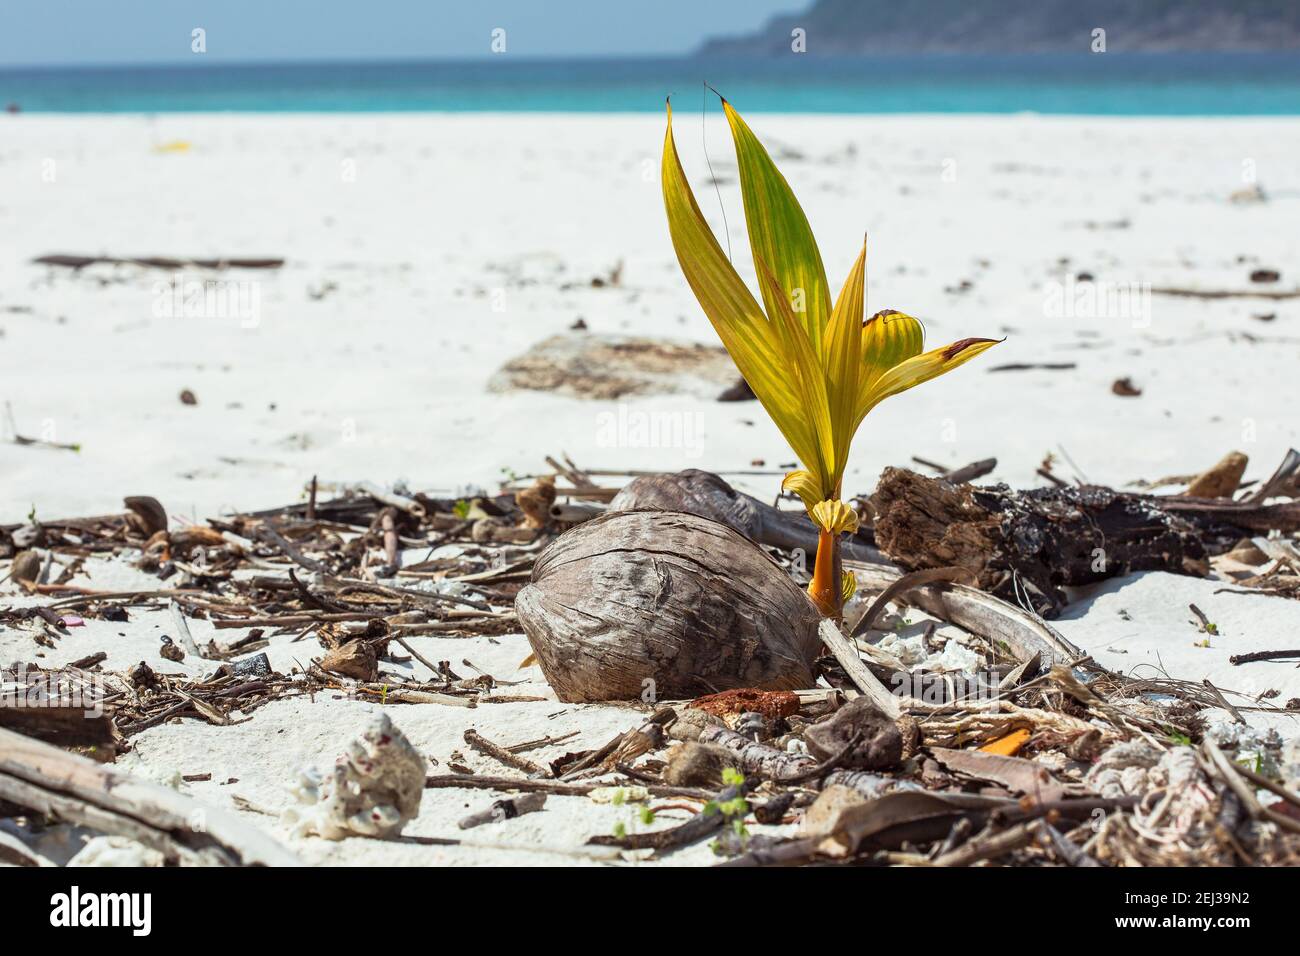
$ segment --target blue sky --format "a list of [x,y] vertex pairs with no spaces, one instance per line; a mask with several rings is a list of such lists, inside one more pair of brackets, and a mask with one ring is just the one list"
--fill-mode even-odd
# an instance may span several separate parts
[[688,53],[708,36],[752,30],[777,13],[806,8],[812,0],[473,0],[214,0],[204,3],[187,0],[1,0],[0,5],[0,66],[136,64],[190,61],[191,30],[201,26],[206,32],[208,62],[412,58],[471,58],[488,55],[492,29],[505,28],[509,53],[521,56],[649,56]]

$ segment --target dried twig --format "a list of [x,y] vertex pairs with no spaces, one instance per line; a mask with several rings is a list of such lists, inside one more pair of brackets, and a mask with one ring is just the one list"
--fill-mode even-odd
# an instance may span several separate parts
[[510,767],[520,770],[533,776],[549,776],[548,772],[543,767],[500,746],[488,740],[472,729],[467,729],[463,734],[465,742],[475,749]]

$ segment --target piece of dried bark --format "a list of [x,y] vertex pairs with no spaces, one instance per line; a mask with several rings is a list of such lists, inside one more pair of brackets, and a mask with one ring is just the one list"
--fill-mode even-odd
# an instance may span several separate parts
[[1192,497],[1215,498],[1230,498],[1235,493],[1243,475],[1248,462],[1247,454],[1232,450],[1211,468],[1197,476],[1183,494]]
[[342,676],[364,681],[375,681],[378,676],[378,664],[375,649],[368,641],[354,640],[329,651],[321,661],[322,670]]

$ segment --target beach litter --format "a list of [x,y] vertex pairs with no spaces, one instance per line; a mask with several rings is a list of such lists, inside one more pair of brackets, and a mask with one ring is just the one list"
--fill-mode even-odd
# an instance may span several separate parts
[[[284,815],[289,840],[396,836],[444,791],[486,790],[492,799],[451,819],[453,833],[550,812],[552,800],[579,796],[617,816],[621,836],[593,818],[592,847],[659,860],[701,845],[732,865],[869,862],[899,865],[1097,865],[1273,862],[1297,859],[1296,733],[1253,731],[1231,715],[1286,715],[1290,693],[1277,700],[1186,680],[1138,678],[1107,670],[1040,617],[964,577],[898,568],[878,548],[904,559],[877,509],[858,545],[876,561],[845,560],[860,584],[841,627],[821,619],[803,592],[794,548],[741,536],[737,524],[792,544],[813,527],[805,515],[751,501],[708,472],[632,477],[587,469],[558,454],[551,472],[514,479],[471,505],[507,529],[529,529],[529,543],[474,541],[475,518],[464,500],[366,484],[325,499],[314,481],[302,503],[190,525],[161,520],[162,504],[138,497],[118,514],[3,527],[0,536],[40,551],[44,582],[9,574],[0,623],[46,650],[102,624],[153,612],[171,635],[188,634],[197,651],[176,664],[162,656],[122,666],[106,653],[82,653],[74,663],[9,668],[3,690],[65,695],[65,709],[0,707],[5,726],[115,762],[164,723],[184,722],[216,735],[259,723],[265,708],[330,695],[355,707],[382,708],[356,738],[334,744],[342,758],[295,781],[295,802],[286,812],[235,801],[247,813]],[[569,752],[550,732],[516,745],[486,730],[465,729],[466,751],[501,769],[495,774],[428,765],[393,725],[408,708],[508,708],[580,693],[595,706],[622,696],[632,728]],[[515,677],[422,654],[418,640],[431,635],[521,642],[533,638],[554,697],[515,688]],[[0,745],[0,795],[18,832],[30,813],[83,825],[90,815],[40,797],[30,755]],[[621,655],[621,669],[562,657],[542,642],[565,621],[528,590],[549,588],[553,567],[570,567],[573,581],[551,598],[606,619],[565,653]],[[1238,543],[1223,516],[1240,514],[1245,537],[1266,520],[1290,521],[1286,498],[1271,493],[1266,506],[1217,500],[1216,522],[1205,530],[1191,520],[1179,532],[1209,554]],[[88,586],[75,568],[135,563],[140,586],[111,590]],[[612,509],[621,497],[676,495],[674,512]],[[309,634],[316,639],[287,672],[271,644]],[[1151,495],[1152,513],[1175,513],[1209,499]],[[551,516],[552,507],[585,503],[610,509],[570,521]],[[1179,802],[1158,807],[1178,773],[1193,782]],[[194,852],[159,837],[151,846],[170,861]],[[338,651],[366,665],[354,674],[330,669]],[[612,602],[641,611],[626,620],[600,609]],[[990,503],[1011,493],[996,487],[971,499]],[[741,587],[718,582],[718,556]],[[778,599],[761,629],[757,609]],[[971,486],[948,483],[938,501]]]

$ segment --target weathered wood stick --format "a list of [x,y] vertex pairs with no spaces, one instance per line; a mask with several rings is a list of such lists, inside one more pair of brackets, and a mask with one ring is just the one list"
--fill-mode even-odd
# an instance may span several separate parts
[[1150,290],[1151,294],[1181,297],[1209,299],[1246,298],[1256,298],[1276,300],[1281,300],[1300,297],[1300,289],[1292,290],[1206,290],[1170,287],[1155,287]]
[[720,745],[735,754],[744,772],[769,780],[777,781],[787,777],[799,776],[818,767],[818,761],[807,754],[791,753],[750,739],[721,725],[712,725],[702,728],[698,738],[700,743]]
[[948,481],[957,484],[971,481],[988,474],[997,467],[997,458],[989,458],[976,461],[948,472],[944,477]]
[[363,481],[354,484],[342,486],[341,491],[346,495],[365,495],[385,505],[397,508],[417,518],[423,518],[426,512],[424,507],[420,502],[408,497],[385,491],[370,481]]
[[97,255],[50,254],[34,258],[32,263],[72,268],[78,270],[92,264],[130,264],[167,270],[174,270],[194,267],[212,269],[239,268],[254,269],[278,269],[284,265],[284,258],[193,258],[155,257],[124,257]]
[[968,842],[963,846],[940,856],[933,861],[933,866],[946,867],[968,866],[979,861],[995,859],[1028,845],[1033,841],[1036,831],[1037,821],[1021,824],[989,837]]
[[68,746],[114,747],[118,741],[113,722],[108,712],[92,714],[89,700],[85,706],[47,706],[17,707],[0,704],[0,728],[5,728],[55,745]]
[[884,714],[896,719],[902,712],[899,700],[886,689],[862,661],[854,644],[844,635],[833,621],[823,620],[819,627],[819,636],[861,692],[870,699]]
[[[681,825],[653,832],[628,834],[621,836],[599,835],[588,838],[587,845],[615,846],[625,849],[643,849],[652,848],[658,851],[670,850],[697,842],[724,826],[728,819],[722,812],[700,812]],[[727,786],[713,798],[712,803],[723,804],[745,795],[747,787],[741,786]]]
[[202,658],[206,656],[195,641],[182,612],[175,600],[170,600],[168,604],[168,609],[179,640],[185,651],[193,656]]
[[463,735],[465,742],[475,749],[514,769],[520,770],[532,776],[544,777],[549,775],[546,769],[532,761],[517,755],[488,740],[472,729],[467,729]]
[[887,604],[896,597],[918,587],[940,581],[949,582],[963,578],[974,579],[974,575],[968,570],[963,568],[936,568],[913,572],[901,576],[877,595],[850,631],[850,638],[859,637],[874,627],[876,620]]
[[296,564],[316,574],[328,574],[328,569],[318,562],[305,556],[270,524],[265,522],[251,531],[260,540],[277,548]]
[[[541,792],[563,796],[587,796],[595,790],[614,785],[607,781],[584,783],[569,783],[544,779],[501,777],[481,775],[447,774],[426,776],[425,789],[439,789],[454,788],[496,790],[506,792]],[[712,795],[709,791],[702,789],[655,785],[635,784],[644,787],[652,796],[709,800]]]
[[1261,651],[1229,656],[1229,661],[1233,666],[1251,662],[1281,660],[1300,658],[1300,650],[1279,650],[1275,651]]
[[654,725],[661,728],[676,720],[676,712],[671,706],[663,706],[656,710],[645,723],[617,735],[601,747],[595,750],[566,769],[561,778],[565,780],[574,779],[577,775],[606,762],[620,747],[623,743],[638,734],[647,735],[653,733],[648,725]]
[[301,865],[300,861],[265,834],[226,811],[199,803],[178,793],[16,733],[0,730],[0,798],[72,822],[110,833],[128,836],[171,856],[196,862],[229,865]]
[[[906,603],[994,642],[1004,644],[1022,662],[1029,661],[1038,653],[1044,668],[1050,668],[1053,663],[1072,664],[1086,657],[1085,653],[1044,620],[992,594],[962,584],[937,582],[908,589]],[[900,572],[880,566],[847,562],[865,589],[884,590],[901,576]]]

